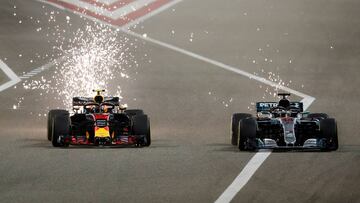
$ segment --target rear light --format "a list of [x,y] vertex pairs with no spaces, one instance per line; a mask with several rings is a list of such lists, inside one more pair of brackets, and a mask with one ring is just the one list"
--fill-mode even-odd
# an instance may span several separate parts
[[135,143],[136,139],[134,136],[129,136],[129,143]]
[[64,140],[65,143],[70,143],[71,139],[70,137],[65,137]]

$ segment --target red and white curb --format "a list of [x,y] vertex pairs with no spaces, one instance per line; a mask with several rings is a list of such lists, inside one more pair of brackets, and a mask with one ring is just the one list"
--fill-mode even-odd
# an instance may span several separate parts
[[126,25],[135,21],[139,22],[139,19],[141,19],[148,15],[150,15],[158,10],[162,10],[166,7],[175,3],[180,2],[175,0],[38,0],[38,1],[50,4],[55,6],[73,11],[79,14],[105,22],[114,26],[122,26]]

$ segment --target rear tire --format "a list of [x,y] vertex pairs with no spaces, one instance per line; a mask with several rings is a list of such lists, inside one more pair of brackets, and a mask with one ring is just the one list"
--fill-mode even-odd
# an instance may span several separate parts
[[151,134],[150,125],[150,121],[147,115],[136,115],[138,116],[134,116],[134,120],[133,131],[135,135],[145,135],[146,141],[145,139],[144,143],[138,143],[142,146],[146,146],[147,147],[151,145]]
[[60,140],[60,142],[59,143],[59,139],[61,136],[65,138],[69,136],[70,136],[70,119],[69,114],[66,110],[65,112],[59,113],[56,114],[52,119],[52,134],[51,132],[52,137],[51,142],[52,140],[52,145],[55,147],[62,147],[67,146],[69,145],[63,142],[65,140]]
[[251,114],[241,113],[237,113],[233,114],[231,122],[231,144],[235,146],[238,144],[239,125],[241,120],[252,116]]
[[124,113],[131,117],[134,116],[140,115],[144,115],[144,111],[140,109],[128,109],[130,110],[125,110],[125,111]]
[[320,130],[322,137],[327,139],[326,146],[326,150],[332,151],[336,151],[338,148],[338,137],[337,124],[335,119],[331,118],[327,118],[320,121]]
[[312,113],[308,115],[308,118],[317,118],[320,119],[318,118],[322,119],[326,119],[330,117],[325,113]]
[[68,112],[65,110],[53,109],[55,110],[50,110],[48,114],[47,127],[47,138],[50,142],[52,139],[52,122],[53,118],[57,115],[60,115]]
[[256,141],[257,125],[256,120],[253,118],[245,118],[247,119],[242,119],[240,122],[239,129],[238,142],[238,146],[240,150],[240,151],[244,151],[249,150],[247,151],[255,150],[256,148]]

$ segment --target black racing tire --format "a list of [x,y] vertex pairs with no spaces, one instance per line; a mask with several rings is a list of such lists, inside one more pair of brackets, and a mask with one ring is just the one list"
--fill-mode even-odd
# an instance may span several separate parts
[[50,110],[48,114],[47,121],[47,137],[48,141],[51,141],[52,135],[52,121],[55,116],[58,115],[63,114],[68,112],[66,110],[54,109],[55,110]]
[[145,146],[147,147],[151,145],[151,135],[150,124],[150,120],[147,115],[135,115],[133,119],[133,131],[135,135],[145,135],[146,140],[142,143],[140,143],[141,146]]
[[56,114],[52,119],[52,137],[51,141],[53,146],[56,147],[65,147],[69,145],[65,143],[59,143],[58,141],[60,136],[64,136],[65,137],[70,136],[70,119],[69,114],[66,110],[65,112],[59,113]]
[[335,119],[333,118],[327,118],[320,121],[320,131],[323,138],[326,138],[327,142],[326,143],[326,149],[324,150],[332,151],[336,151],[338,148],[338,134],[337,123]]
[[238,144],[239,125],[241,120],[247,118],[252,117],[252,115],[251,114],[243,113],[236,113],[232,115],[231,124],[231,144],[235,146]]
[[329,118],[328,114],[324,113],[310,113],[308,116],[308,118],[315,118],[320,119],[318,118],[322,119],[326,119]]
[[238,147],[240,151],[251,151],[256,149],[256,142],[257,126],[256,119],[254,118],[245,118],[240,121],[239,130],[238,143]]
[[144,111],[141,109],[127,109],[129,110],[125,110],[124,113],[131,117],[134,116],[140,115],[144,115]]

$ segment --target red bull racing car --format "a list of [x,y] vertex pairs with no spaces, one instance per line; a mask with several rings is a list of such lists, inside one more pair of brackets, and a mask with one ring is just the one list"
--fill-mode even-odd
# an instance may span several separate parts
[[123,145],[138,146],[150,146],[151,142],[150,125],[149,117],[140,109],[128,109],[119,103],[119,97],[104,97],[100,94],[105,90],[94,90],[96,94],[95,98],[89,97],[73,97],[73,111],[71,114],[65,110],[51,110],[48,114],[48,130],[47,137],[54,147],[66,147],[70,145],[117,146]]
[[337,124],[335,119],[330,117],[324,113],[317,113],[303,112],[303,102],[290,102],[287,98],[291,94],[283,93],[278,93],[283,98],[278,102],[260,102],[256,103],[257,114],[254,116],[244,113],[237,113],[232,115],[231,140],[232,144],[237,146],[242,151],[246,150],[267,149],[317,149],[329,151],[338,150],[338,141]]

